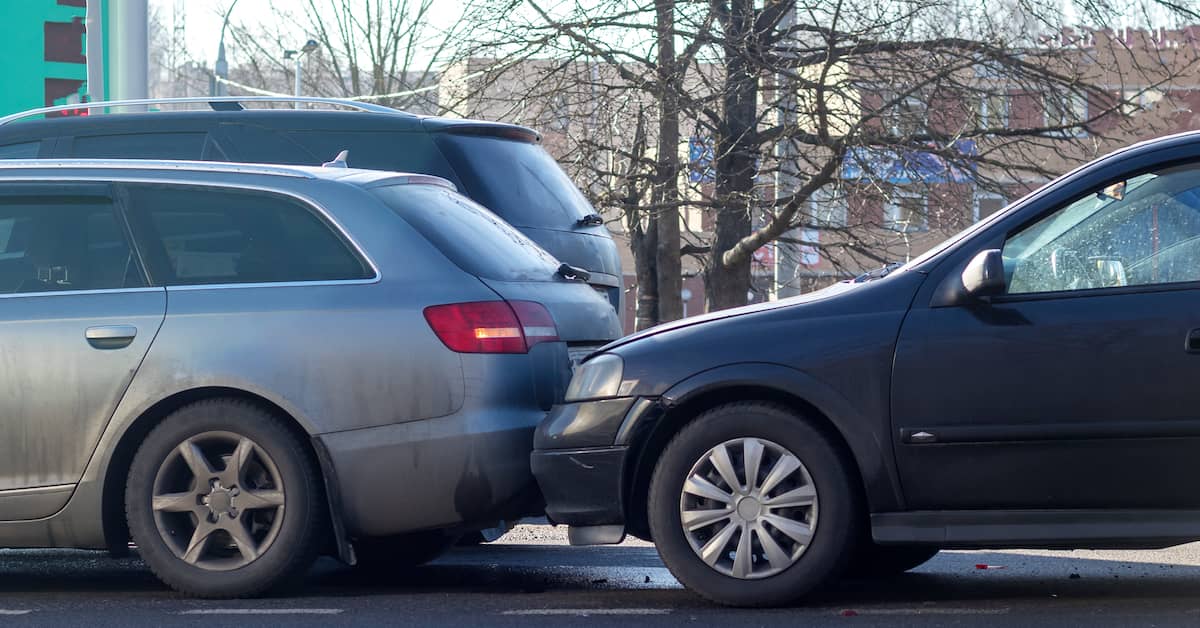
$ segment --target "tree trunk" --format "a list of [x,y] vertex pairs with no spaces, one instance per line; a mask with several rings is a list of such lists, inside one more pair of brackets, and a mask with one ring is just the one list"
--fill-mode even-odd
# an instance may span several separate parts
[[725,24],[724,56],[726,68],[725,88],[723,95],[723,128],[718,137],[716,163],[716,196],[718,201],[713,244],[705,279],[708,310],[716,310],[745,305],[751,286],[751,259],[747,259],[731,264],[725,262],[724,254],[750,233],[752,228],[750,209],[754,204],[753,193],[757,147],[756,129],[758,84],[757,77],[751,65],[748,45],[753,33],[755,14],[752,0],[731,0],[729,18]]
[[660,108],[655,181],[652,197],[653,203],[661,209],[656,210],[657,220],[656,264],[658,308],[658,322],[666,322],[683,318],[681,290],[682,284],[680,221],[677,206],[679,195],[678,191],[680,134],[678,89],[680,78],[676,65],[674,16],[675,0],[656,0],[657,55],[657,78],[661,91],[658,104]]
[[651,327],[659,323],[659,301],[657,263],[658,221],[654,213],[650,213],[644,225],[642,219],[642,211],[638,208],[644,196],[639,186],[639,160],[645,152],[646,143],[645,120],[643,112],[639,111],[629,169],[626,174],[624,208],[626,227],[634,260],[636,284],[636,298],[635,331]]
[[657,233],[658,218],[651,216],[644,231],[630,231],[631,245],[634,255],[637,286],[635,332],[657,325],[660,321],[659,309],[661,303],[658,290],[656,253],[658,240]]

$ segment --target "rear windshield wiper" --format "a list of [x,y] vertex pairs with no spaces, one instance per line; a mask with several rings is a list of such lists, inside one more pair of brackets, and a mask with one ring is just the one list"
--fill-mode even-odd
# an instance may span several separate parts
[[904,263],[894,262],[863,274],[854,279],[852,283],[862,283],[885,277],[904,265]]
[[570,281],[574,281],[587,282],[590,278],[590,273],[583,269],[563,263],[556,269],[556,275],[560,276]]
[[580,227],[587,226],[598,226],[603,224],[603,219],[601,215],[597,213],[591,213],[577,220],[576,225]]

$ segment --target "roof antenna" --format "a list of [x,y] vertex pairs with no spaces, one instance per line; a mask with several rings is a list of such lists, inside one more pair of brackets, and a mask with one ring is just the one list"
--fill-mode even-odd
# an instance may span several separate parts
[[331,168],[348,168],[348,163],[347,163],[349,151],[348,150],[343,150],[338,153],[334,160],[322,164],[322,167]]

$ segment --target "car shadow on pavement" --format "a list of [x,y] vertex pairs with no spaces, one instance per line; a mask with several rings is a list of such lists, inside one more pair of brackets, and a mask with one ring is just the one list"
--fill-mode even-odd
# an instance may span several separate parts
[[461,593],[540,593],[550,591],[582,591],[644,589],[682,589],[659,560],[653,548],[604,547],[598,548],[574,548],[559,546],[513,545],[485,545],[457,549],[428,565],[390,570],[360,570],[327,560],[321,562],[308,579],[308,587],[320,589],[323,595],[378,593],[396,594]]
[[1091,552],[1057,552],[1052,555],[1035,552],[974,552],[943,552],[925,565],[911,572],[884,579],[845,579],[828,588],[810,601],[815,604],[878,603],[921,603],[991,601],[1044,597],[1050,599],[1175,598],[1200,596],[1200,565],[1147,562],[1147,552],[1141,552],[1138,562],[1088,556]]
[[21,593],[157,592],[164,593],[170,592],[155,576],[147,566],[135,557],[113,558],[107,552],[97,551],[49,549],[23,550],[0,550],[0,594]]
[[[1134,562],[1060,552],[1051,555],[1015,552],[945,552],[915,571],[884,579],[843,579],[808,599],[808,606],[911,604],[1038,598],[1149,598],[1200,597],[1200,565],[1184,565],[1161,562]],[[685,592],[663,566],[653,548],[633,547],[576,548],[557,546],[488,545],[454,551],[433,564],[383,574],[363,572],[335,563],[312,575],[308,587],[319,589],[322,595],[488,593],[507,593],[656,591],[660,600],[692,606],[700,599]],[[1154,560],[1140,551],[1141,561]]]
[[[652,547],[604,547],[582,548],[528,545],[487,545],[455,550],[432,564],[378,573],[355,569],[328,558],[319,561],[300,585],[282,597],[352,597],[465,594],[469,595],[556,594],[564,597],[596,595],[619,606],[624,599],[638,604],[676,608],[708,606],[701,599],[685,591],[660,562]],[[844,579],[809,599],[804,606],[843,608],[885,605],[942,604],[1038,599],[1081,600],[1200,598],[1200,564],[1172,564],[1155,561],[1155,552],[1137,552],[1137,561],[1114,559],[1111,551],[1098,558],[1094,553],[944,552],[915,571],[887,579],[865,580]],[[126,592],[137,595],[174,596],[137,558],[112,559],[106,553],[71,550],[0,550],[0,595],[20,593],[55,594]],[[1164,551],[1162,561],[1172,558]]]

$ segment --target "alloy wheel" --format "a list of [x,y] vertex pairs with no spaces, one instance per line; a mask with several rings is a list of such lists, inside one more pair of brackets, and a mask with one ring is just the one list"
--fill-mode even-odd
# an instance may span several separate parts
[[231,432],[214,431],[199,434],[186,439],[169,453],[158,469],[153,486],[152,509],[157,529],[163,540],[176,557],[195,567],[216,571],[237,569],[251,563],[268,550],[279,533],[286,503],[285,489],[279,469],[266,451],[251,439]]
[[680,498],[680,521],[686,538],[695,553],[711,568],[724,575],[740,579],[756,579],[770,577],[791,567],[809,547],[817,526],[818,500],[816,488],[808,471],[798,457],[787,449],[769,440],[748,437],[728,440],[708,450],[692,467],[685,479]]

